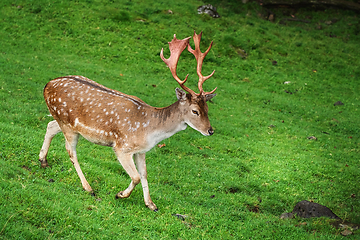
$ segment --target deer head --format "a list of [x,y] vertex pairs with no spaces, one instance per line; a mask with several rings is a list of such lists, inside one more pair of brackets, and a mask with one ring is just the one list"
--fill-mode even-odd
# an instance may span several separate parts
[[[215,69],[209,76],[203,76],[201,72],[204,59],[212,47],[213,41],[203,54],[200,49],[200,44],[202,33],[198,34],[194,31],[193,39],[195,44],[195,50],[192,49],[189,43],[190,37],[180,40],[177,39],[175,34],[171,42],[169,42],[170,56],[167,60],[163,54],[163,48],[159,55],[169,68],[174,78],[183,90],[176,88],[176,95],[181,105],[185,105],[184,112],[184,119],[187,124],[194,129],[207,136],[213,134],[214,132],[210,124],[208,117],[208,107],[206,103],[217,94],[214,94],[216,88],[210,92],[204,92],[203,87],[203,83],[208,79],[214,75]],[[197,61],[197,74],[199,78],[198,84],[199,94],[184,85],[188,78],[188,74],[183,81],[178,77],[176,71],[179,58],[185,48],[194,55]],[[184,90],[189,93],[187,94],[183,91]]]

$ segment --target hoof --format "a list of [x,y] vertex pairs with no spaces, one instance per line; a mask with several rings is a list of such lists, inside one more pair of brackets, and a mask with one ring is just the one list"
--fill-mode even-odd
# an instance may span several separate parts
[[44,168],[49,167],[49,166],[46,160],[45,161],[39,160],[41,164],[41,167]]
[[124,196],[123,193],[125,191],[120,191],[122,192],[117,193],[115,197],[117,199],[122,198],[126,198],[129,196]]
[[95,194],[94,192],[93,194],[93,189],[89,186],[84,187],[83,185],[83,189],[88,192],[92,195],[92,194],[96,195]]
[[155,212],[159,211],[158,210],[158,209],[154,203],[152,201],[150,204],[146,205],[149,209]]

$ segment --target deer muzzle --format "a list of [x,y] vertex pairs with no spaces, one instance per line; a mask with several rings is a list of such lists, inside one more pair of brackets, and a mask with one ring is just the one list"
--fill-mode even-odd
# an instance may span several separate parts
[[210,136],[214,134],[214,131],[211,126],[209,130],[208,131],[208,132]]

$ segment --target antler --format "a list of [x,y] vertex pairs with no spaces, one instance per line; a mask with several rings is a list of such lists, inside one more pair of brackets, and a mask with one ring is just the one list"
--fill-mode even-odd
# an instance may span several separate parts
[[203,95],[212,94],[217,88],[217,87],[213,90],[210,92],[204,92],[202,86],[205,81],[211,77],[212,77],[215,71],[215,70],[209,75],[204,77],[201,72],[202,68],[202,64],[204,59],[212,47],[213,41],[210,44],[210,45],[207,50],[203,53],[201,52],[200,47],[200,42],[202,34],[202,31],[200,34],[196,34],[195,30],[194,32],[194,36],[193,37],[195,45],[195,50],[192,49],[189,43],[188,47],[188,51],[192,53],[195,57],[197,61],[197,73],[199,77],[198,87],[201,93],[196,95]]
[[160,53],[161,58],[167,65],[169,67],[172,74],[175,79],[179,84],[181,88],[193,95],[196,94],[194,91],[184,85],[184,84],[187,80],[188,76],[188,74],[183,81],[177,76],[176,70],[179,58],[181,54],[186,47],[189,43],[189,40],[191,37],[186,38],[182,40],[180,40],[176,39],[176,34],[174,34],[174,37],[171,42],[167,43],[169,44],[170,54],[170,56],[167,60],[163,55],[163,47]]
[[[206,95],[211,94],[217,89],[217,87],[210,92],[204,92],[202,85],[208,79],[214,74],[215,70],[209,75],[204,77],[201,72],[203,60],[210,50],[212,46],[213,42],[211,42],[210,46],[203,54],[200,50],[200,43],[202,32],[198,35],[194,30],[194,37],[193,35],[195,46],[195,50],[192,49],[189,43],[190,37],[180,40],[176,39],[176,35],[174,33],[174,37],[171,42],[168,43],[170,51],[170,56],[167,60],[163,55],[163,49],[161,50],[160,55],[161,59],[166,63],[170,70],[175,80],[178,82],[182,89],[183,89],[189,93],[194,96]],[[192,90],[184,85],[187,80],[189,73],[182,81],[177,75],[176,70],[179,58],[182,53],[186,47],[188,47],[188,51],[192,53],[195,57],[197,61],[197,73],[199,77],[198,87],[200,92],[199,95]]]

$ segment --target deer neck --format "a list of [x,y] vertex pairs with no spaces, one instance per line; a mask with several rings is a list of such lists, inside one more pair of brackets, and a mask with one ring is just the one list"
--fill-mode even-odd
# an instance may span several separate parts
[[179,101],[178,101],[167,107],[161,108],[155,108],[155,110],[153,113],[153,118],[157,119],[158,126],[162,126],[160,128],[162,132],[168,133],[172,133],[170,136],[181,130],[185,130],[187,126],[183,117],[183,110]]
[[148,142],[151,147],[156,145],[159,142],[165,139],[170,137],[181,130],[185,130],[187,126],[183,118],[183,110],[181,109],[181,105],[178,101],[173,104],[167,107],[161,108],[154,108],[151,119],[152,123],[152,131],[149,132],[146,137]]

